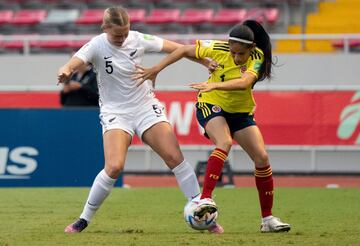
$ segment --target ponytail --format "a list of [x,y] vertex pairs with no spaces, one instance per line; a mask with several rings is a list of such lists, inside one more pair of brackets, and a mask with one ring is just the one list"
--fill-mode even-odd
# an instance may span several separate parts
[[264,61],[261,67],[258,81],[264,80],[266,78],[270,79],[271,77],[271,70],[273,62],[272,61],[272,48],[270,38],[268,34],[260,23],[254,20],[246,20],[246,21],[242,23],[244,25],[251,29],[254,35],[254,40],[253,40],[256,44],[257,47],[263,51],[264,55]]

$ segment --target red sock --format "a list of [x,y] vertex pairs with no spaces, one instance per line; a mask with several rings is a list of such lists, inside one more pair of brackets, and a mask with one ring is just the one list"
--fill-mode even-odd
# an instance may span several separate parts
[[274,192],[274,187],[273,183],[272,170],[270,166],[265,166],[267,167],[260,168],[256,168],[255,172],[255,176],[256,186],[258,191],[261,209],[262,217],[266,217],[272,215],[273,198]]
[[216,148],[211,154],[208,160],[206,168],[206,172],[204,177],[203,190],[202,192],[201,199],[206,198],[211,198],[212,196],[212,191],[215,189],[217,181],[221,175],[223,166],[228,154],[227,152],[218,148]]

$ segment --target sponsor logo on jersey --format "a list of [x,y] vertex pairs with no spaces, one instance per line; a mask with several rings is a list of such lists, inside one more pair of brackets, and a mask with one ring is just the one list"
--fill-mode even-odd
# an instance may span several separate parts
[[148,34],[144,34],[143,36],[145,40],[153,40],[156,38],[152,35]]
[[132,57],[136,54],[137,50],[136,48],[134,51],[132,51],[129,55]]
[[221,107],[220,107],[216,105],[215,104],[212,108],[212,110],[214,113],[218,113],[221,112]]
[[104,56],[105,61],[106,60],[112,57],[113,56]]

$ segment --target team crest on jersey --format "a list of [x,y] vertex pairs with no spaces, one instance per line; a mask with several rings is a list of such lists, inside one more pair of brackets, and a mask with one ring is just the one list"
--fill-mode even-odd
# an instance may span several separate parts
[[240,69],[241,73],[244,73],[247,69],[247,67],[245,66],[241,66]]
[[216,105],[215,104],[212,108],[212,111],[215,113],[219,113],[221,111],[221,107],[220,107]]

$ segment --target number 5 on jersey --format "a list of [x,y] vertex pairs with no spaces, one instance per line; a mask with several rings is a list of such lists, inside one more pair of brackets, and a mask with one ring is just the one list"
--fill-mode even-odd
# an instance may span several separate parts
[[112,74],[113,72],[113,66],[111,65],[112,61],[108,60],[107,61],[106,59],[105,64],[106,69],[105,69],[108,74]]

